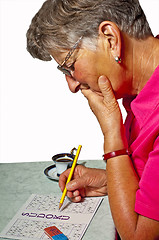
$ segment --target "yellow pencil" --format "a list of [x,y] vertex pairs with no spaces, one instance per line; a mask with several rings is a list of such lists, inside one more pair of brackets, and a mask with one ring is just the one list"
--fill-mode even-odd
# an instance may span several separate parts
[[72,177],[74,170],[76,166],[77,160],[79,156],[80,151],[82,146],[80,144],[77,150],[75,158],[74,158],[72,166],[67,180],[63,193],[59,204],[59,209],[60,209],[64,201],[67,191],[66,187],[67,183],[69,183]]

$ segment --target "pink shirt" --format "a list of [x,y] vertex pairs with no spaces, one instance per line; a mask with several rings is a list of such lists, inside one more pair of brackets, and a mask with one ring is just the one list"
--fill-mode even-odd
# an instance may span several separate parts
[[[128,115],[125,124],[127,135],[128,142],[130,147],[132,151],[132,160],[135,169],[140,179],[139,184],[139,188],[136,193],[135,211],[139,214],[152,219],[159,221],[159,65],[153,74],[139,94],[130,104],[130,109],[128,109]],[[128,100],[124,99],[124,105],[128,104]]]

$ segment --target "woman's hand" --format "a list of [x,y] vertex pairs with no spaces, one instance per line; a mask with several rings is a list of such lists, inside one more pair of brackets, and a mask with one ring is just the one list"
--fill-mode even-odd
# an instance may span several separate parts
[[[107,195],[107,185],[106,170],[100,169],[88,168],[82,165],[77,165],[74,172],[73,179],[73,180],[68,183],[66,187],[67,189],[67,195],[73,202],[77,202],[81,201],[81,198],[91,196],[102,196]],[[59,188],[60,186],[62,193],[64,189],[70,170],[71,169],[68,169],[60,175],[59,182]]]
[[98,82],[99,88],[101,92],[101,95],[98,94],[89,89],[85,89],[81,90],[82,94],[87,98],[89,105],[91,109],[97,118],[98,121],[101,127],[104,137],[104,151],[106,152],[118,150],[127,147],[127,143],[125,133],[125,129],[123,124],[122,115],[120,110],[119,105],[114,95],[114,93],[110,82],[105,76],[101,76],[100,78],[99,76]]

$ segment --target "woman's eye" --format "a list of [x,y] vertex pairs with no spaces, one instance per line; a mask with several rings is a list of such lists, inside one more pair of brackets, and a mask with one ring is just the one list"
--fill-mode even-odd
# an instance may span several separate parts
[[70,67],[70,68],[73,72],[75,70],[74,66],[74,62]]
[[68,68],[72,71],[74,71],[75,68],[74,67],[75,62],[74,62],[70,64],[69,64]]

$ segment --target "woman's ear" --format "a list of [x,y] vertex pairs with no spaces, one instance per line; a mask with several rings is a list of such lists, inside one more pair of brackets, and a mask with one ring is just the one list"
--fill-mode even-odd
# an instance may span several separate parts
[[103,21],[99,26],[99,36],[104,36],[106,41],[107,41],[107,44],[110,49],[111,53],[115,60],[116,57],[121,58],[121,34],[119,29],[115,23],[108,21]]

